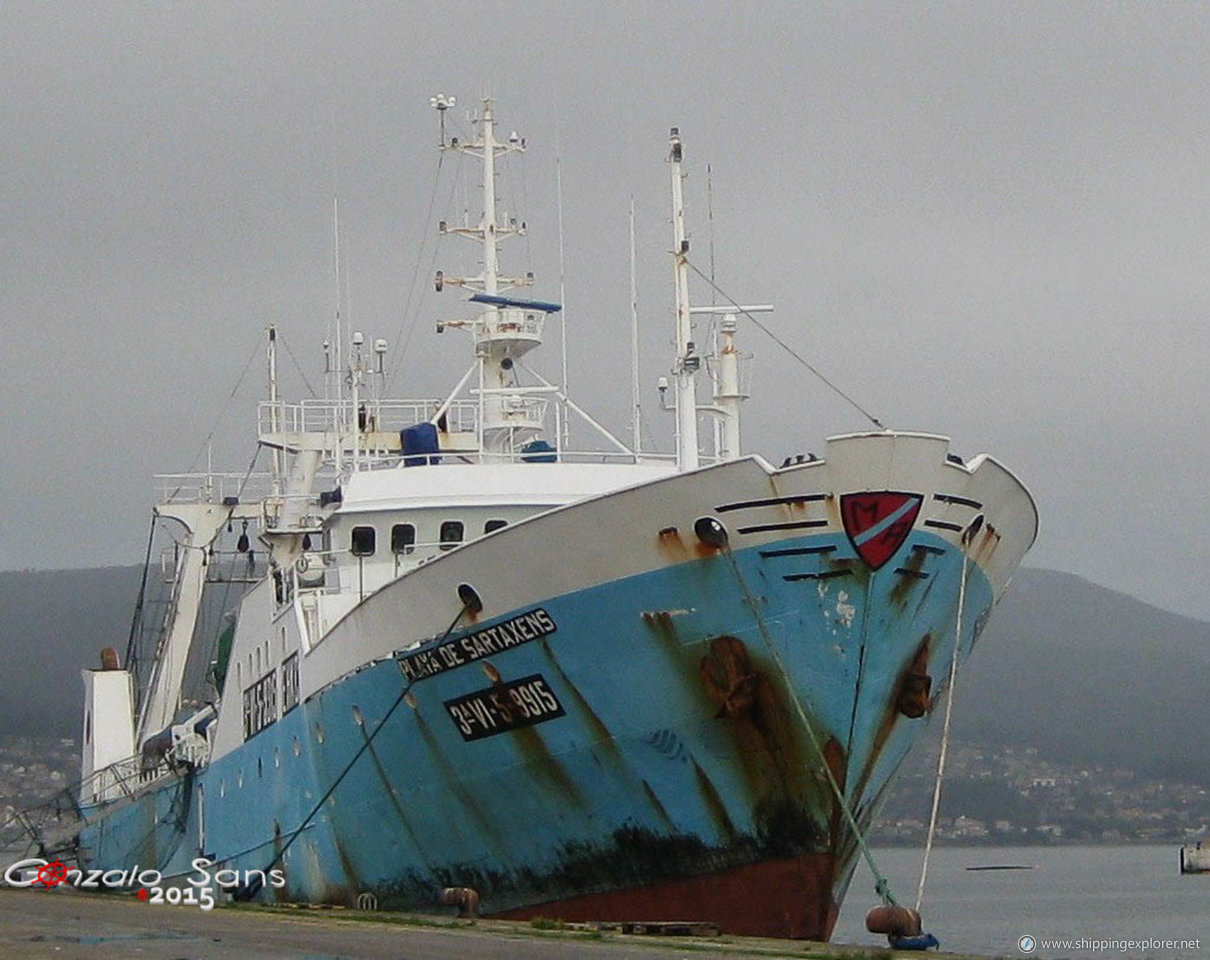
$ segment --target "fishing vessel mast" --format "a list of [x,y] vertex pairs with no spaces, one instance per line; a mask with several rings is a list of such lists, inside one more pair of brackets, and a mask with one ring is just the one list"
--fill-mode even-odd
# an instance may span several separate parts
[[[671,170],[676,332],[676,358],[672,373],[676,380],[675,400],[677,465],[681,472],[697,469],[700,464],[700,455],[697,416],[704,413],[721,422],[721,429],[716,430],[715,460],[733,460],[741,455],[740,428],[740,404],[749,397],[742,381],[740,363],[746,357],[741,354],[736,343],[738,315],[772,311],[773,307],[766,304],[743,306],[733,303],[725,306],[692,307],[689,298],[690,247],[685,228],[682,161],[683,151],[679,128],[673,127],[670,134],[669,162]],[[692,317],[699,314],[723,315],[719,329],[721,339],[708,359],[715,384],[713,404],[698,406],[696,394],[696,376],[703,363],[693,338]],[[661,393],[665,385],[661,378]]]
[[673,127],[670,134],[669,160],[671,172],[674,242],[673,252],[674,263],[676,324],[676,357],[673,372],[676,382],[675,404],[677,421],[676,440],[678,469],[683,472],[697,469],[700,463],[697,426],[696,375],[702,363],[693,340],[689,295],[689,244],[685,229],[683,193],[682,150],[679,128]]
[[484,305],[485,310],[471,321],[455,320],[438,323],[438,332],[446,328],[468,328],[474,339],[477,371],[478,427],[482,452],[490,457],[508,457],[536,439],[542,431],[548,395],[559,393],[555,385],[520,386],[516,370],[519,360],[541,344],[544,315],[558,311],[561,305],[505,296],[505,291],[533,285],[535,275],[504,276],[500,273],[498,244],[509,237],[526,235],[526,223],[511,216],[498,216],[496,190],[496,160],[503,155],[525,152],[526,142],[514,130],[504,143],[496,140],[494,100],[484,97],[479,112],[469,119],[478,129],[478,138],[470,143],[446,137],[445,113],[457,100],[440,93],[429,101],[441,116],[441,149],[471,155],[482,160],[483,179],[482,192],[483,211],[477,225],[450,226],[444,219],[438,224],[439,233],[465,237],[480,245],[483,269],[477,276],[455,277],[438,270],[434,285],[439,293],[448,285],[472,290],[471,301]]

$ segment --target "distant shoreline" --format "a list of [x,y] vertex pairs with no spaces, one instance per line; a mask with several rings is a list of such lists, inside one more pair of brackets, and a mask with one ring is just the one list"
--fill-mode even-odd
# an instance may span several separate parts
[[[1100,840],[1084,838],[1060,839],[1029,838],[1021,839],[997,838],[980,841],[959,842],[939,839],[934,840],[934,846],[952,849],[1050,848],[1119,847],[1165,847],[1178,848],[1187,844],[1197,843],[1196,839],[1119,838],[1108,840]],[[873,836],[868,839],[873,849],[909,849],[922,848],[924,841],[886,840]]]

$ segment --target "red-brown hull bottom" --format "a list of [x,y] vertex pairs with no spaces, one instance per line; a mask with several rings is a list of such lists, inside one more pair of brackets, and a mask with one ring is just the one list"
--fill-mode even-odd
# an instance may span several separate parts
[[828,940],[839,912],[832,895],[834,859],[830,854],[810,854],[790,859],[763,861],[718,873],[650,884],[645,886],[584,895],[493,914],[506,919],[529,919],[540,917],[575,922],[619,922],[693,921],[716,923],[722,932],[737,935],[820,940]]

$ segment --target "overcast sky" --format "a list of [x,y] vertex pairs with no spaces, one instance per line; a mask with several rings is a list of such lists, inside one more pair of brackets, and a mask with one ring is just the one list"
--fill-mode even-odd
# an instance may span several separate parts
[[[1026,563],[1064,569],[1178,612],[1210,619],[1210,405],[1207,398],[1210,298],[1210,7],[1202,4],[792,3],[31,3],[0,4],[0,110],[3,116],[0,431],[0,568],[69,568],[141,561],[155,473],[189,470],[212,429],[215,466],[243,472],[252,458],[255,402],[264,391],[261,349],[265,324],[274,322],[314,386],[334,307],[332,198],[338,195],[352,325],[408,347],[394,392],[431,396],[452,385],[470,358],[465,338],[432,333],[435,320],[470,315],[455,293],[433,294],[431,269],[476,272],[469,244],[434,244],[434,221],[459,218],[479,180],[449,155],[438,173],[437,124],[427,98],[440,91],[460,97],[450,125],[467,132],[463,108],[490,91],[504,127],[528,137],[529,155],[501,172],[502,190],[531,233],[504,250],[504,267],[537,272],[536,297],[559,298],[555,157],[563,179],[571,392],[618,432],[628,430],[628,201],[635,195],[646,398],[652,428],[667,437],[670,425],[654,408],[654,380],[669,367],[671,292],[666,158],[669,126],[682,128],[693,257],[706,270],[712,239],[719,285],[740,300],[774,302],[770,326],[891,427],[949,434],[959,454],[992,453],[1028,483],[1042,511],[1042,535]],[[757,395],[746,407],[745,447],[777,461],[865,422],[756,330],[741,328],[744,345],[756,353]],[[289,357],[282,360],[291,394],[307,395]],[[539,366],[558,376],[557,339],[550,342]],[[712,165],[713,229],[707,224],[706,163]]]

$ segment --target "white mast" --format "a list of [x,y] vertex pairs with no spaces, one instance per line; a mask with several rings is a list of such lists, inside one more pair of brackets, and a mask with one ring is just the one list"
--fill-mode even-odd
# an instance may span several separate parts
[[641,400],[639,362],[639,338],[637,304],[636,251],[635,238],[635,206],[633,193],[630,199],[630,266],[631,296],[631,330],[632,396],[632,444],[636,457],[640,453],[641,443]]
[[[270,428],[275,434],[279,429],[279,400],[277,374],[276,337],[276,326],[271,324],[267,329],[268,339],[268,365],[270,416]],[[281,449],[274,448],[272,455],[272,471],[273,495],[280,496],[282,490],[281,483],[283,463]]]
[[[484,208],[481,226],[483,237],[483,292],[493,296],[498,294],[498,257],[496,239],[495,153],[493,103],[491,99],[484,99],[482,117],[483,183],[483,200]],[[496,306],[488,309],[489,318],[496,313]]]
[[343,383],[344,377],[343,358],[343,337],[341,311],[341,288],[338,198],[334,196],[334,255],[335,277],[335,363],[334,367],[336,392],[335,399],[333,429],[337,438],[335,449],[335,468],[339,477],[342,470],[342,456],[344,443],[343,432]]
[[675,281],[676,297],[676,362],[673,373],[676,378],[677,452],[678,469],[683,472],[696,469],[699,465],[696,392],[695,378],[701,362],[693,344],[688,285],[689,268],[687,258],[689,247],[685,232],[682,187],[684,175],[681,170],[682,146],[678,128],[672,127],[670,135],[670,156],[673,208]]
[[360,391],[363,369],[362,354],[363,334],[356,330],[352,335],[352,343],[355,351],[354,358],[350,364],[350,424],[352,428],[352,452],[351,467],[353,475],[358,472],[362,439],[360,399]]
[[[474,321],[445,321],[441,326],[469,328],[473,332],[479,375],[479,427],[482,451],[493,454],[510,454],[541,433],[544,404],[536,401],[532,389],[516,386],[516,361],[541,343],[542,314],[559,306],[501,296],[503,290],[533,284],[532,272],[519,277],[504,277],[499,274],[498,243],[509,236],[525,234],[525,223],[509,217],[503,224],[497,222],[495,180],[495,154],[525,151],[525,140],[513,132],[505,143],[495,141],[494,102],[485,97],[480,115],[472,120],[480,126],[479,142],[464,144],[453,138],[441,146],[481,157],[483,165],[483,214],[477,227],[450,228],[443,220],[439,225],[440,232],[464,236],[481,242],[483,270],[479,277],[448,277],[440,270],[435,278],[438,293],[447,285],[466,287],[477,293],[472,299],[485,304],[485,310]],[[440,93],[429,102],[442,115],[456,100]]]
[[721,443],[716,452],[721,460],[732,460],[741,456],[740,427],[740,404],[746,397],[740,386],[738,349],[735,343],[737,320],[735,314],[726,314],[720,325],[722,342],[718,355],[718,377],[715,394],[715,404],[725,412],[721,422]]
[[[563,396],[561,401],[562,413],[558,441],[561,450],[569,446],[569,418],[566,411],[569,392],[566,311],[560,311],[561,385]],[[556,182],[559,270],[559,289],[560,305],[566,306],[565,282],[564,230],[561,164],[561,156],[556,156]]]
[[732,460],[741,456],[740,404],[749,397],[744,391],[740,373],[740,360],[751,358],[741,354],[735,341],[739,313],[748,314],[773,312],[773,305],[760,304],[756,305],[732,305],[691,308],[691,314],[723,315],[719,328],[721,343],[711,360],[711,371],[715,381],[714,405],[703,410],[715,418],[716,457],[721,460]]

